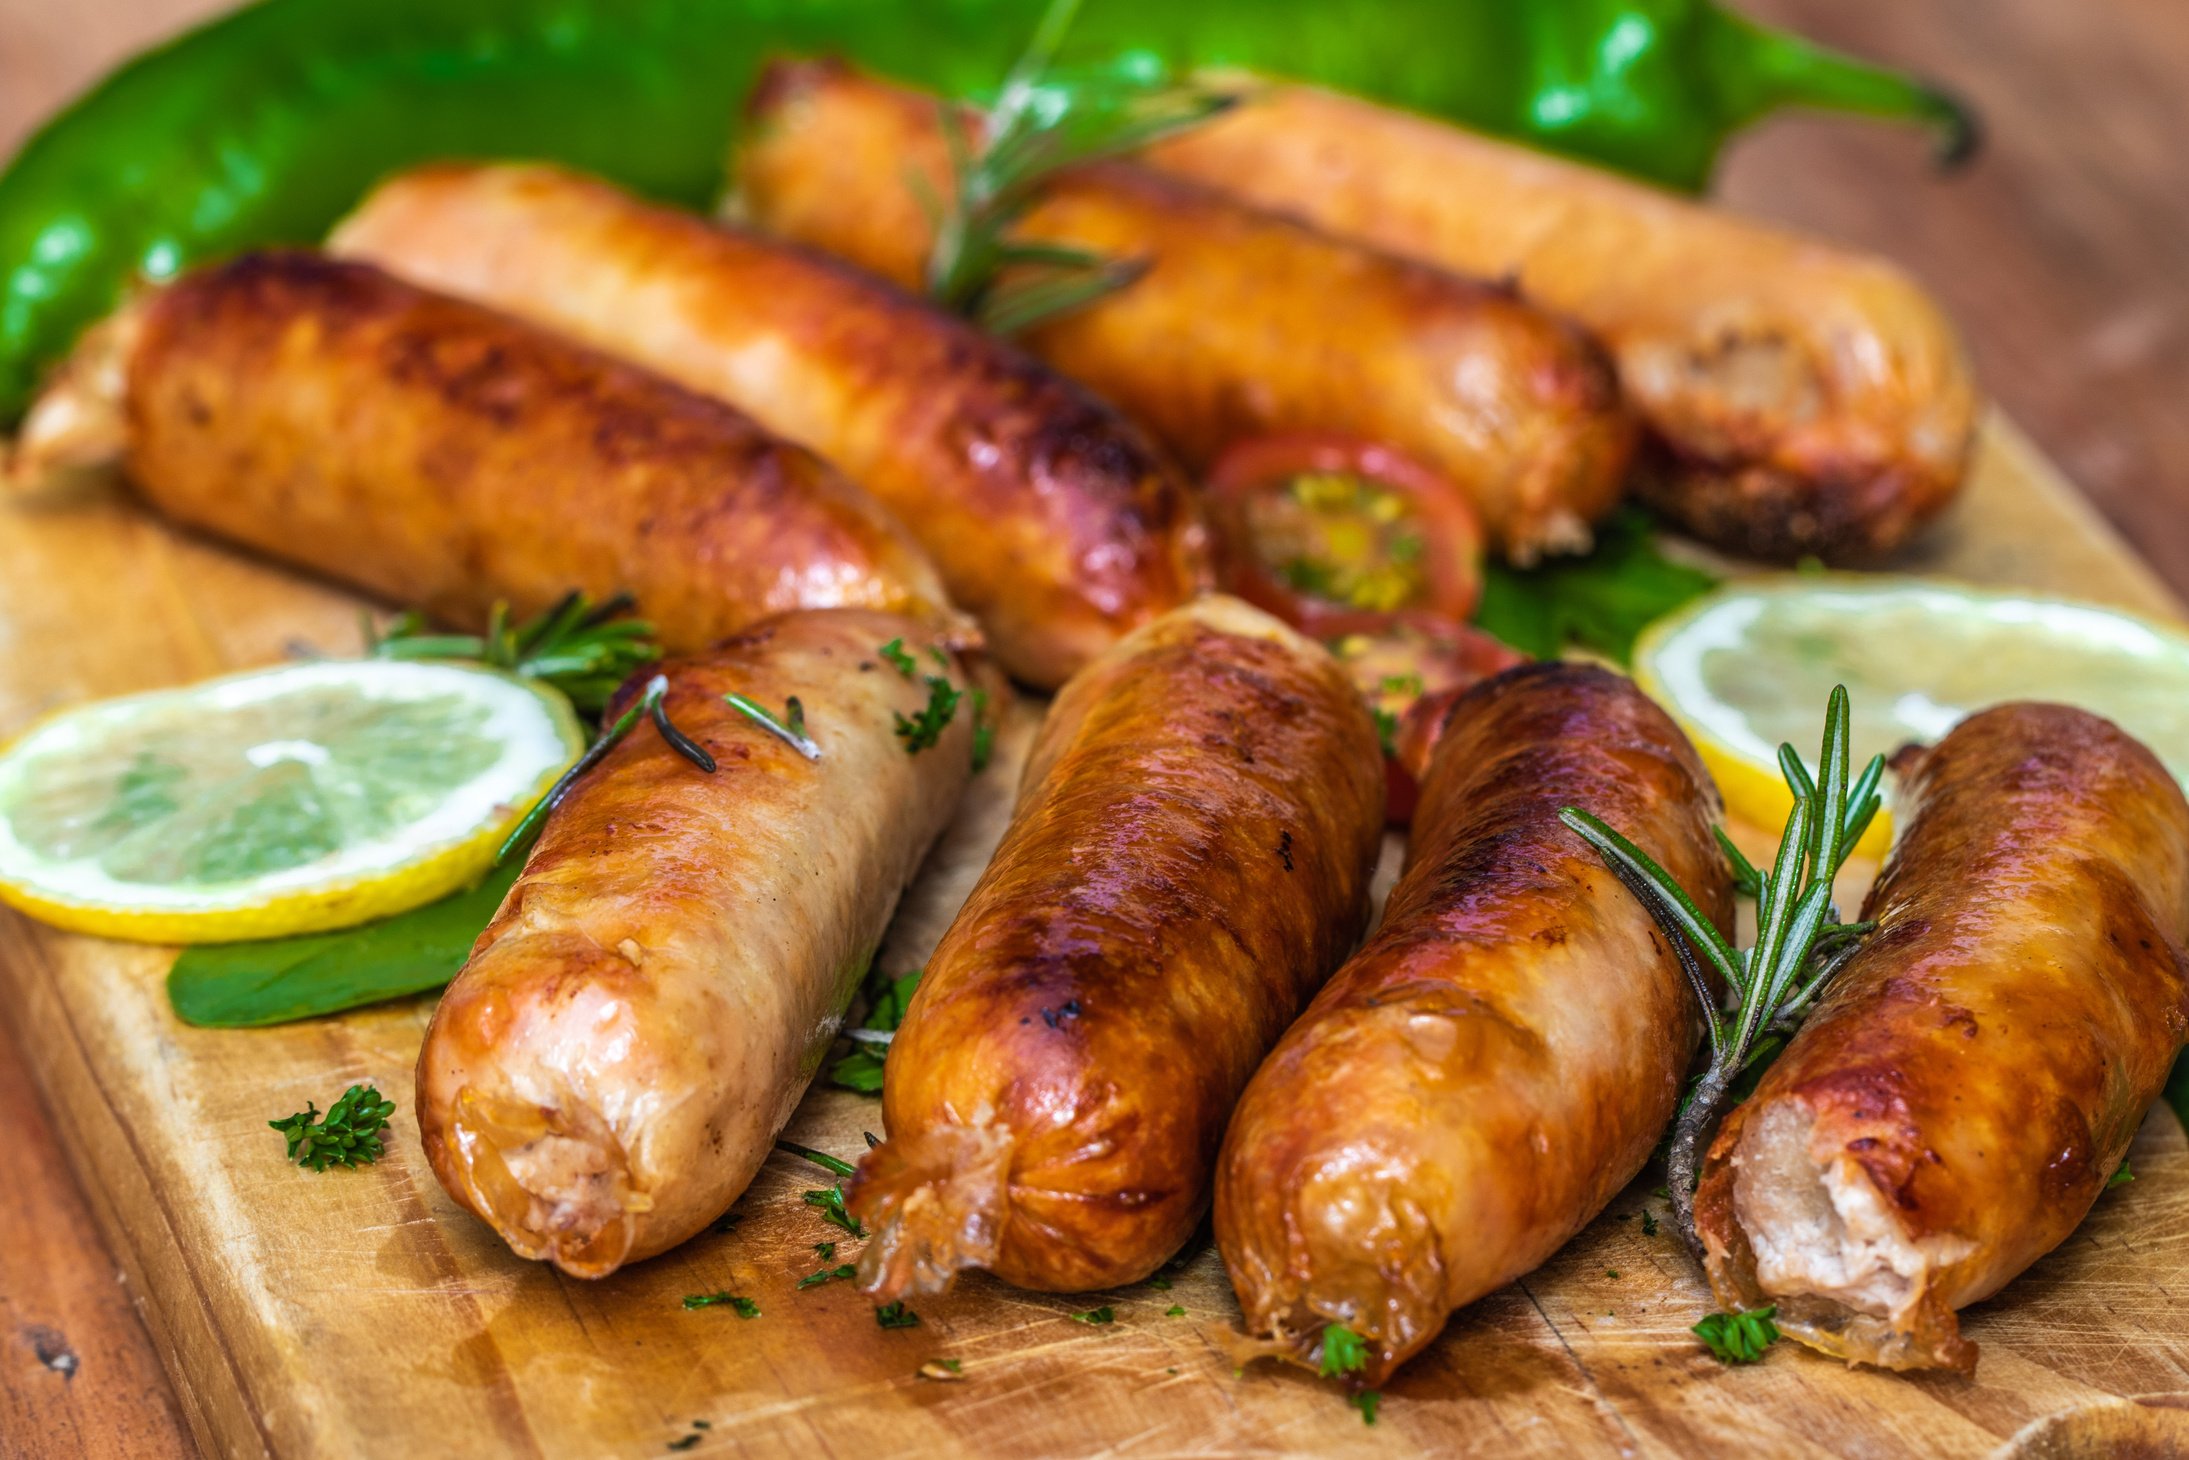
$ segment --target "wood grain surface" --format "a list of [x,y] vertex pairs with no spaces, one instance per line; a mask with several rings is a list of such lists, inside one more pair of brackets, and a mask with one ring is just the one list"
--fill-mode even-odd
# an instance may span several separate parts
[[[2161,0],[1749,0],[1748,9],[1838,43],[1923,68],[1976,98],[1990,122],[1991,149],[1969,175],[1938,181],[1906,134],[1838,121],[1775,122],[1731,154],[1722,189],[1735,205],[1883,250],[1909,263],[1955,312],[1972,344],[1985,384],[2080,481],[2178,590],[2189,589],[2189,423],[2178,407],[2189,388],[2189,109],[2177,78],[2189,73],[2189,12]],[[151,1350],[73,1187],[59,1175],[54,1134],[33,1100],[12,1039],[0,1034],[0,1097],[11,1117],[11,1140],[0,1143],[0,1230],[37,1235],[0,1246],[0,1454],[187,1454]],[[45,686],[57,701],[276,656],[280,643],[243,640],[202,616],[247,580],[211,565],[212,597],[164,572],[132,592],[154,595],[157,644],[104,647],[62,612],[0,620],[0,677],[19,661],[57,659]],[[0,0],[0,152],[118,56],[221,6],[220,0]],[[2116,551],[2079,527],[2054,532],[2057,587],[2094,586]],[[2114,1412],[2103,1406],[2031,1434],[2066,1453],[2099,1453]],[[1930,551],[2001,582],[2025,565],[2014,551],[1978,543]],[[146,531],[130,523],[117,543],[62,535],[88,575],[135,561],[121,547]],[[2149,603],[2159,591],[2148,578],[2122,568],[2114,596]],[[0,1025],[27,1037],[24,1008],[0,1005]],[[14,949],[23,926],[0,923],[0,945]],[[16,706],[0,714],[0,735],[20,723]]]

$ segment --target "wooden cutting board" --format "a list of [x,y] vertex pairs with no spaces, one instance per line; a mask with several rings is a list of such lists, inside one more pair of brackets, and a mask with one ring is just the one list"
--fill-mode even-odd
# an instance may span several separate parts
[[[2171,1114],[2154,1112],[2132,1152],[2137,1181],[2105,1195],[2083,1230],[2004,1294],[1966,1317],[1983,1355],[1974,1379],[1855,1372],[1784,1343],[1755,1369],[1722,1369],[1686,1331],[1711,1304],[1646,1176],[1540,1272],[1476,1304],[1390,1386],[1373,1429],[1330,1386],[1264,1365],[1237,1376],[1220,1338],[1238,1315],[1216,1258],[1204,1248],[1156,1285],[1065,1298],[1022,1293],[976,1277],[946,1299],[915,1302],[919,1326],[885,1332],[849,1284],[794,1288],[823,1263],[813,1244],[844,1238],[799,1199],[822,1173],[779,1155],[738,1205],[736,1226],[594,1284],[518,1260],[437,1187],[419,1152],[410,1110],[411,1073],[431,999],[263,1032],[203,1031],[178,1024],[163,995],[169,952],[58,934],[0,911],[0,987],[102,1228],[128,1270],[201,1445],[235,1456],[1286,1453],[2017,1455],[2189,1454],[2189,1144]],[[355,599],[162,527],[109,482],[0,505],[0,739],[52,708],[357,643]],[[1914,568],[2178,613],[2172,598],[2006,422],[1992,421],[1969,497]],[[997,836],[1034,712],[1026,711],[901,914],[883,965],[917,967],[950,919]],[[390,1157],[363,1171],[313,1174],[286,1165],[267,1121],[369,1079],[401,1103]],[[880,1119],[876,1099],[818,1090],[793,1122],[794,1139],[848,1157]],[[683,1295],[727,1290],[756,1300],[759,1317],[681,1307]],[[963,1366],[954,1382],[918,1376],[939,1358]],[[1106,1326],[1073,1320],[1100,1305],[1115,1311]]]

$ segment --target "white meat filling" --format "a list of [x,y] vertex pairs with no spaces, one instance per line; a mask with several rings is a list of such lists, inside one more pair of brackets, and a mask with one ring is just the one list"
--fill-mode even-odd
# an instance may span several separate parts
[[1814,1115],[1799,1102],[1781,1101],[1764,1108],[1748,1126],[1732,1155],[1735,1214],[1753,1249],[1758,1287],[1768,1296],[1815,1295],[1882,1318],[1897,1319],[1919,1296],[1930,1259],[1906,1234],[1861,1166],[1844,1156],[1820,1163],[1809,1151]]

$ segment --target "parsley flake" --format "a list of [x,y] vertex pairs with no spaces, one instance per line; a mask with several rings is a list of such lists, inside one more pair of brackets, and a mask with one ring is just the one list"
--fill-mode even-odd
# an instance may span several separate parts
[[796,1285],[797,1289],[801,1290],[825,1284],[833,1280],[850,1280],[856,1276],[856,1265],[846,1263],[833,1268],[825,1268],[815,1272],[799,1280]]
[[1073,1321],[1091,1325],[1106,1325],[1114,1323],[1115,1316],[1113,1307],[1106,1305],[1094,1309],[1069,1315]]
[[1349,1397],[1348,1403],[1360,1411],[1363,1417],[1364,1425],[1372,1427],[1377,1423],[1377,1416],[1380,1403],[1380,1393],[1372,1390],[1364,1390]]
[[908,680],[916,673],[917,662],[913,655],[905,649],[902,638],[897,638],[880,647],[878,654]]
[[1187,1310],[1181,1305],[1174,1304],[1170,1308],[1166,1310],[1165,1316],[1172,1317],[1186,1316]]
[[909,718],[900,711],[894,711],[896,735],[905,741],[908,754],[916,754],[939,743],[942,734],[954,717],[957,706],[963,695],[945,676],[929,675],[923,678],[929,690],[928,704],[915,716]]
[[1323,1331],[1319,1357],[1319,1374],[1323,1377],[1337,1377],[1361,1371],[1366,1367],[1368,1354],[1364,1337],[1343,1324],[1329,1324]]
[[2132,1182],[2136,1179],[2128,1160],[2125,1156],[2120,1166],[2109,1178],[2106,1183],[2106,1190]]
[[760,1316],[760,1309],[755,1301],[747,1297],[732,1294],[726,1291],[719,1291],[715,1293],[686,1295],[682,1300],[685,1310],[695,1310],[709,1307],[726,1305],[732,1308],[740,1318],[749,1319]]
[[1659,1230],[1659,1224],[1653,1213],[1644,1210],[1641,1215],[1641,1231],[1644,1236],[1656,1236]]
[[285,1135],[287,1160],[321,1173],[331,1164],[351,1168],[376,1161],[384,1152],[382,1133],[396,1106],[369,1084],[351,1085],[322,1115],[310,1101],[304,1111],[267,1124]]
[[1758,1362],[1768,1347],[1781,1336],[1774,1322],[1775,1305],[1734,1313],[1712,1313],[1693,1326],[1692,1330],[1720,1362],[1728,1364],[1748,1364]]
[[883,1329],[901,1329],[919,1326],[920,1320],[916,1313],[908,1309],[902,1300],[877,1308],[875,1314],[878,1326]]

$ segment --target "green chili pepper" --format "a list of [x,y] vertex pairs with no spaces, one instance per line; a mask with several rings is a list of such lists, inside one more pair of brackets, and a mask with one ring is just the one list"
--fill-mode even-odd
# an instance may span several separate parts
[[[18,418],[39,373],[119,300],[129,283],[252,246],[314,241],[384,173],[438,156],[517,157],[562,161],[668,201],[703,205],[718,186],[731,118],[761,59],[779,52],[837,52],[912,83],[967,96],[994,86],[1033,30],[1048,0],[263,0],[130,62],[44,126],[0,177],[0,425]],[[1178,65],[1229,64],[1306,78],[1432,112],[1680,186],[1699,187],[1728,133],[1778,105],[1815,105],[1936,122],[1958,146],[1971,136],[1965,114],[1936,91],[1740,20],[1704,0],[1379,0],[1373,11],[1313,0],[1087,0],[1066,59],[1148,49]]]

